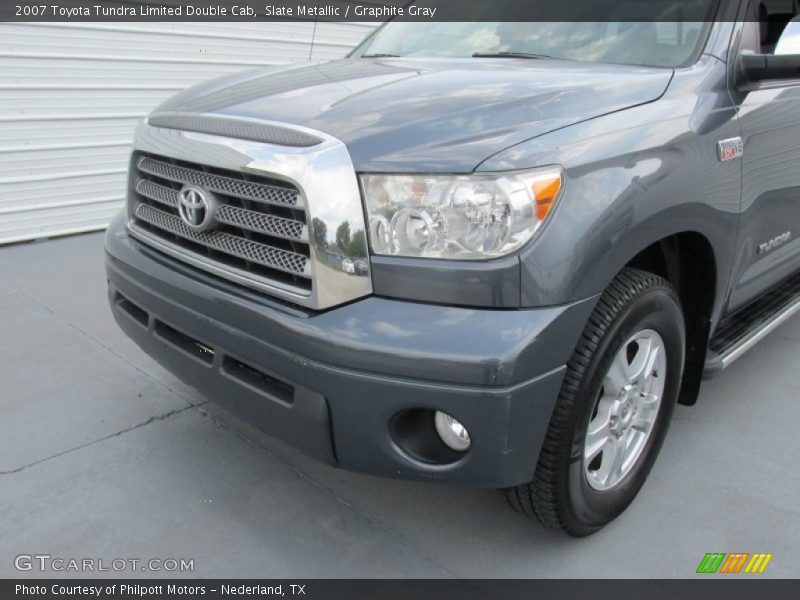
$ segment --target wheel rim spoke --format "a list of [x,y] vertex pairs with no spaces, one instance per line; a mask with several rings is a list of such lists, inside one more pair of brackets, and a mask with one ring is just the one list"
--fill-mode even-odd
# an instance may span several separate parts
[[626,437],[621,437],[616,439],[615,448],[615,452],[612,460],[611,471],[611,478],[613,478],[612,483],[618,481],[621,475],[624,462],[627,454]]
[[603,451],[601,462],[599,468],[594,473],[596,480],[603,484],[607,484],[611,476],[611,469],[614,457],[616,453],[616,446],[612,440],[608,439],[602,449]]
[[627,368],[626,373],[628,381],[634,381],[643,378],[648,372],[648,366],[651,361],[651,357],[658,352],[653,350],[653,340],[648,337],[641,337],[634,340],[637,345],[637,348],[633,358]]
[[603,453],[600,467],[597,471],[597,479],[604,485],[611,486],[618,481],[624,458],[624,445],[621,438],[612,435],[607,441],[603,448]]
[[615,395],[619,394],[628,381],[626,370],[628,366],[625,357],[624,349],[615,356],[615,357],[604,380],[604,385],[611,393]]
[[591,437],[587,437],[587,441],[585,445],[584,456],[586,461],[591,462],[604,448],[608,441],[609,437],[608,433],[604,431],[598,433]]
[[642,376],[649,381],[657,371],[656,365],[664,349],[658,344],[652,344],[646,363],[645,370]]
[[610,418],[613,401],[609,398],[604,396],[599,399],[597,409],[597,413],[588,426],[587,431],[586,441],[584,445],[584,457],[587,462],[593,460],[602,449],[611,434],[610,429]]

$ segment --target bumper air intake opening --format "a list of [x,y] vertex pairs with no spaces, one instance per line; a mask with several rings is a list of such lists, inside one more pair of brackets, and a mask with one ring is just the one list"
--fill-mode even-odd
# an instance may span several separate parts
[[147,312],[119,293],[117,293],[115,299],[115,304],[119,309],[145,328],[148,328],[149,316]]
[[466,453],[454,451],[445,444],[437,432],[435,422],[435,410],[422,408],[405,411],[397,414],[390,423],[390,433],[393,440],[402,450],[416,459],[427,463],[443,465],[454,463],[463,458]]
[[215,353],[214,349],[203,343],[171,327],[160,321],[156,320],[155,327],[155,333],[160,339],[173,346],[192,357],[206,364],[211,365],[214,360]]
[[294,387],[269,375],[258,369],[229,356],[225,356],[223,360],[223,373],[232,379],[236,380],[262,393],[287,405],[292,405],[294,401]]

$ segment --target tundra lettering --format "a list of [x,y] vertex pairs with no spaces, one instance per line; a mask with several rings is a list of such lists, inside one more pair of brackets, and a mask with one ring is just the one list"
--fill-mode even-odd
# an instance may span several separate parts
[[764,254],[784,244],[790,240],[792,235],[790,230],[766,242],[759,245],[757,250],[758,254]]

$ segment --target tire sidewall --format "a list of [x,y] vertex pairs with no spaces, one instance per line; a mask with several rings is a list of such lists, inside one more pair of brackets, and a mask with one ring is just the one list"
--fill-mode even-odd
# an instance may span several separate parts
[[[616,317],[591,360],[576,395],[576,408],[571,448],[565,481],[567,485],[568,512],[565,516],[574,530],[590,533],[616,517],[631,503],[646,479],[666,435],[681,385],[685,350],[685,332],[682,311],[672,292],[667,289],[656,288],[646,292],[627,305]],[[665,386],[654,427],[634,467],[616,487],[600,492],[590,486],[584,473],[583,450],[585,435],[603,381],[613,359],[624,343],[636,333],[645,329],[657,331],[664,341],[667,365]]]

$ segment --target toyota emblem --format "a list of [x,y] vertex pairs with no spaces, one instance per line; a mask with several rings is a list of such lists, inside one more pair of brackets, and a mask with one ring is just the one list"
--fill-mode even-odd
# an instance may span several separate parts
[[216,202],[212,195],[202,188],[192,185],[186,185],[178,192],[178,211],[183,222],[194,230],[201,231],[208,229],[213,221],[216,208]]

